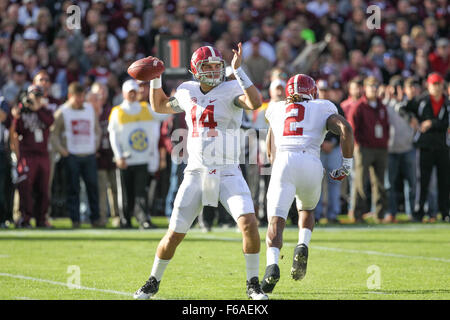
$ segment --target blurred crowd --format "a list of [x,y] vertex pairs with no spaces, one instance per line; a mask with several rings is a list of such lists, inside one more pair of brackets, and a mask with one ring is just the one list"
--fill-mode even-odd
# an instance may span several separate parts
[[[105,226],[109,220],[116,227],[131,228],[131,217],[135,216],[141,228],[153,228],[152,216],[170,216],[174,196],[182,179],[184,166],[170,160],[174,144],[171,137],[174,130],[186,127],[183,114],[167,117],[150,112],[148,98],[149,83],[128,81],[127,67],[137,59],[157,54],[155,37],[159,34],[189,37],[192,52],[204,45],[216,46],[229,66],[238,42],[243,42],[243,66],[254,84],[261,90],[265,103],[259,110],[245,113],[242,130],[257,129],[260,143],[244,150],[245,156],[257,152],[258,163],[242,165],[261,225],[266,224],[265,201],[269,175],[265,174],[270,166],[265,156],[265,110],[270,102],[284,100],[284,87],[288,78],[297,73],[309,74],[317,81],[320,98],[332,100],[353,126],[356,142],[354,171],[348,181],[341,183],[324,180],[324,192],[315,213],[317,220],[324,218],[330,223],[338,223],[337,215],[349,215],[350,221],[362,223],[371,215],[379,222],[394,223],[398,212],[405,212],[412,221],[448,221],[450,180],[449,139],[450,54],[449,37],[450,5],[447,0],[314,0],[94,0],[90,1],[24,0],[0,0],[0,227],[13,223],[18,227],[30,227],[34,217],[36,226],[51,228],[49,218],[70,217],[74,228],[86,221],[97,227]],[[147,120],[144,128],[132,128],[135,147],[149,148],[151,155],[146,159],[136,159],[131,150],[124,155],[128,161],[117,163],[122,126],[113,123],[133,123],[135,118],[121,114],[122,109]],[[327,171],[340,166],[339,137],[328,134],[322,148],[321,160]],[[198,222],[206,229],[211,228],[216,218],[219,224],[232,224],[224,209],[206,207]],[[77,4],[81,15],[79,26],[73,28],[72,11],[66,9]],[[165,91],[170,94],[180,81],[163,82]],[[379,8],[379,20],[366,11],[371,4]]]

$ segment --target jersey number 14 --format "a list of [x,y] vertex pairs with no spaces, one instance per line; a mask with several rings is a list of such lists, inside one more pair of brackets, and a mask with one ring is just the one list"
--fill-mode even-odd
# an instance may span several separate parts
[[[303,128],[296,126],[296,123],[300,122],[304,120],[305,112],[305,108],[303,105],[299,104],[291,104],[286,107],[286,113],[290,113],[293,109],[297,109],[297,115],[295,116],[290,116],[285,119],[284,127],[283,136],[299,136],[303,135]],[[291,126],[292,122],[295,127],[295,130],[291,130]]]
[[[215,129],[216,125],[217,127],[217,122],[214,121],[214,105],[208,105],[202,113],[199,119],[198,127],[205,127],[209,128],[207,135],[209,137],[214,137],[218,135],[217,131]],[[199,135],[197,124],[197,104],[196,106],[195,104],[191,110],[191,115],[193,126],[192,137],[198,137]]]

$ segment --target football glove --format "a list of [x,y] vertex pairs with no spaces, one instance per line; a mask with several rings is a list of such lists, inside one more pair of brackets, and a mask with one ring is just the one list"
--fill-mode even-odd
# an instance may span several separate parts
[[330,172],[329,174],[331,179],[340,181],[341,180],[342,180],[350,174],[351,172],[352,167],[353,159],[345,158],[343,159],[343,163],[341,167]]

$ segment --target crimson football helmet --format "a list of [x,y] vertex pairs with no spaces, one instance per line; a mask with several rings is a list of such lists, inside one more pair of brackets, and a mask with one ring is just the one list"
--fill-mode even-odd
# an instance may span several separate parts
[[[209,46],[203,46],[196,50],[193,54],[191,60],[191,72],[197,80],[210,86],[217,86],[225,80],[225,62],[220,52],[216,48]],[[222,65],[219,71],[204,71],[203,67],[205,63],[218,63]]]
[[313,78],[307,75],[303,74],[298,74],[291,77],[288,81],[285,89],[286,97],[293,95],[299,95],[302,97],[310,100],[317,99],[318,93],[316,84]]

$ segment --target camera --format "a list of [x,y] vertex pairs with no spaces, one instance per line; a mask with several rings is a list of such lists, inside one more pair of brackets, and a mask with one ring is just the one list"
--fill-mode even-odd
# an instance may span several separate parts
[[30,86],[26,92],[24,91],[19,94],[19,109],[21,114],[24,113],[28,113],[33,112],[33,111],[32,107],[35,101],[33,100],[44,95],[40,87],[33,85],[31,86]]

